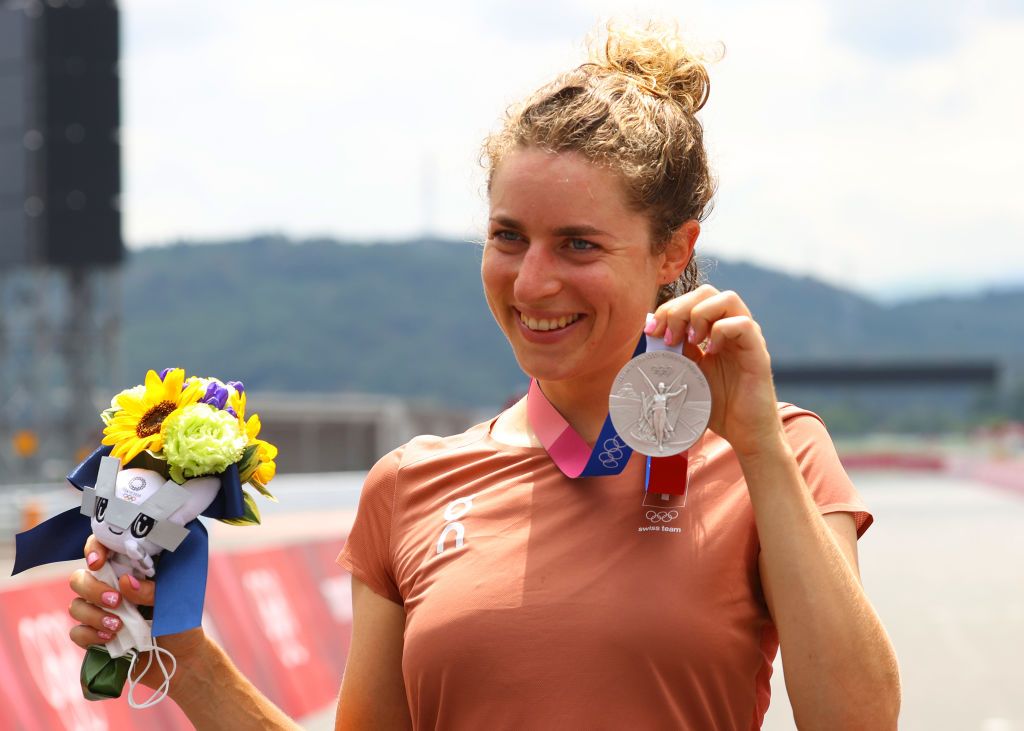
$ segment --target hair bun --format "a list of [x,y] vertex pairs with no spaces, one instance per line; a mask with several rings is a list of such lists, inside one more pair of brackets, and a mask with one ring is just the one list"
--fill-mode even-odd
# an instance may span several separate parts
[[699,111],[706,103],[710,92],[710,81],[705,65],[705,56],[688,48],[681,37],[677,26],[651,21],[645,26],[626,26],[612,21],[607,24],[603,33],[591,43],[591,64],[629,76],[641,89],[655,96],[671,99],[692,113]]

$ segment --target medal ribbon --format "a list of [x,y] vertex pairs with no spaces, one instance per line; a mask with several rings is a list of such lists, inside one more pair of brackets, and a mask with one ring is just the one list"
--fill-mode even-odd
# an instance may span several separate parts
[[[532,379],[527,398],[527,420],[550,457],[564,474],[571,478],[621,474],[634,451],[618,436],[609,414],[605,420],[598,439],[593,448],[579,435],[544,395],[536,379]],[[686,487],[687,458],[685,453],[664,457],[648,457],[645,473],[645,488],[664,495],[684,495]],[[681,353],[682,345],[668,347],[662,339],[641,335],[633,354],[633,358],[644,352],[660,350]]]
[[[685,495],[687,485],[688,449],[678,454],[662,457],[647,457],[645,475],[645,489],[654,493],[660,493],[666,500],[668,495]],[[647,352],[662,351],[671,352],[682,355],[684,339],[674,346],[667,345],[662,338],[645,336],[647,343]],[[648,315],[648,323],[654,316]]]
[[[529,424],[551,458],[563,473],[570,478],[613,475],[620,474],[628,462],[633,450],[619,438],[609,415],[605,420],[595,446],[591,448],[549,401],[542,391],[536,379],[532,379],[527,399],[527,417]],[[632,357],[643,353],[647,342],[646,336],[641,336]]]

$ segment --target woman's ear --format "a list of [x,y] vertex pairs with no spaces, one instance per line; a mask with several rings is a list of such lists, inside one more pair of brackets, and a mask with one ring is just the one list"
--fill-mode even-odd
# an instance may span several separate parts
[[663,252],[663,258],[659,275],[659,285],[669,284],[677,279],[681,275],[692,258],[696,242],[700,232],[700,223],[695,219],[689,219],[677,228],[669,240]]

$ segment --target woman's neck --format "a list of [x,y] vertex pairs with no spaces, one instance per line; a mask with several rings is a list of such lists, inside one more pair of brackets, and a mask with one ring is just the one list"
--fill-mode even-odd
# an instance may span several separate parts
[[538,381],[541,389],[547,399],[579,435],[589,444],[594,444],[598,438],[608,414],[608,398],[614,379],[614,375],[602,377],[596,374],[591,377],[569,381]]
[[[608,399],[613,378],[606,387],[598,386],[582,389],[578,382],[539,382],[546,398],[587,443],[594,444],[598,438],[608,412]],[[491,436],[499,442],[516,447],[543,447],[529,423],[526,404],[528,399],[523,398],[500,415],[492,426]]]
[[[606,358],[606,367],[565,380],[551,380],[537,379],[542,391],[549,402],[588,445],[593,445],[598,439],[608,414],[609,395],[619,370],[631,358],[632,350],[628,350],[613,358]],[[542,446],[528,421],[525,397],[500,415],[492,427],[491,434],[498,441],[514,446]]]

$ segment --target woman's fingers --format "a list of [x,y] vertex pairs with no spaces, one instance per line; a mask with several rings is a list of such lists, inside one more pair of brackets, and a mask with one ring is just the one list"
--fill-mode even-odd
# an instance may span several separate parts
[[87,570],[79,569],[72,574],[69,582],[72,589],[78,596],[72,601],[68,611],[71,617],[81,623],[70,631],[71,640],[85,648],[90,644],[102,644],[110,640],[122,626],[121,620],[103,608],[112,609],[120,605],[121,601],[120,593],[94,577]]
[[136,579],[132,574],[127,574],[120,577],[119,582],[119,588],[125,599],[138,606],[142,605],[153,606],[155,597],[155,582],[145,579]]
[[84,553],[87,564],[91,569],[96,570],[102,567],[106,560],[107,556],[107,549],[94,535],[90,535],[86,541],[84,549]]
[[664,338],[666,345],[676,345],[687,340],[690,316],[691,311],[696,304],[719,293],[712,285],[703,285],[695,290],[663,303],[654,311],[654,323],[649,323],[645,330],[646,334]]
[[714,321],[709,332],[705,349],[705,355],[712,355],[723,351],[731,347],[737,347],[744,350],[766,350],[766,344],[759,325],[750,316],[735,316]]
[[709,335],[712,323],[721,319],[737,316],[750,317],[750,311],[736,292],[730,290],[720,291],[710,285],[703,285],[695,290],[663,304],[654,312],[655,322],[644,330],[648,333],[665,339],[666,344],[671,345],[688,342],[694,344],[703,342]]
[[82,625],[78,625],[71,628],[69,632],[69,636],[73,642],[84,649],[86,649],[91,645],[102,645],[112,639],[114,635],[110,632],[97,630],[90,626]]
[[78,596],[71,603],[68,610],[70,616],[80,623],[69,632],[72,641],[83,647],[93,644],[102,644],[112,639],[122,626],[121,620],[107,610],[117,608],[125,599],[136,605],[152,605],[155,593],[155,584],[151,581],[137,579],[129,574],[119,577],[119,585],[116,589],[97,579],[88,571],[80,569],[72,573],[69,583],[72,589]]
[[83,625],[97,631],[101,639],[105,641],[111,639],[114,634],[122,628],[122,621],[117,617],[86,601],[80,597],[76,597],[69,606],[68,612],[71,617]]
[[727,290],[710,296],[695,304],[691,310],[689,320],[688,341],[695,344],[700,343],[709,337],[713,325],[723,320],[738,317],[744,317],[750,321],[751,313],[737,293]]
[[78,569],[71,574],[69,583],[72,590],[85,601],[100,607],[114,608],[120,605],[121,599],[121,593],[103,582],[97,579],[84,569]]

